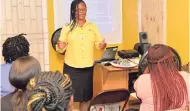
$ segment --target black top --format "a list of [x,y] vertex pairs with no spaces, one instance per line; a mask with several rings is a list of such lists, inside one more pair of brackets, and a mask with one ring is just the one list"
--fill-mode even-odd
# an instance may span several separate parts
[[[12,97],[14,94],[14,92],[11,93],[1,98],[1,111],[12,111],[13,110],[11,102]],[[27,106],[27,102],[24,102],[25,105],[24,110],[25,111],[27,111],[27,107],[25,106]]]

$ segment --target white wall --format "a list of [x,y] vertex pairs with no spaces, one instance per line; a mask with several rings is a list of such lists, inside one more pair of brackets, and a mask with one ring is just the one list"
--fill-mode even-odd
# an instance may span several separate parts
[[[47,14],[47,0],[0,0],[1,2],[0,7],[4,10],[0,12],[4,12],[3,13],[0,17],[2,20],[2,25],[0,25],[1,26],[3,26],[1,32],[0,30],[1,42],[1,47],[3,43],[8,37],[11,37],[21,33],[26,33],[27,35],[26,37],[30,44],[30,54],[38,59],[42,67],[42,71],[43,70],[49,71],[49,54],[48,43],[48,39]],[[2,64],[5,61],[1,61]],[[1,50],[0,52],[2,52],[2,48]]]
[[[92,22],[98,25],[100,31],[104,39],[105,37],[106,41],[106,42],[111,44],[114,43],[121,43],[122,41],[122,0],[83,0],[86,2],[87,6],[87,20]],[[72,1],[73,0],[54,0],[54,13],[55,29],[62,27],[64,24],[69,23],[70,17],[70,5]]]

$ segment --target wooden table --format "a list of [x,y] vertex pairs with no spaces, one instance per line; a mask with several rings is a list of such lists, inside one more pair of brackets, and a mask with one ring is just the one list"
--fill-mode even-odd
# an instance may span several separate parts
[[118,68],[111,66],[105,66],[101,64],[97,64],[94,66],[93,81],[93,96],[95,96],[101,92],[106,90],[117,89],[124,88],[128,89],[128,86],[129,72],[137,71],[137,67],[131,68]]

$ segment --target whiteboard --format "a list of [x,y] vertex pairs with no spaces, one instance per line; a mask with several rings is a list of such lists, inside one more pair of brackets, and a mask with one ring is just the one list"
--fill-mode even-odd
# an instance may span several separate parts
[[[122,0],[84,0],[87,6],[87,15],[86,19],[91,22],[97,25],[103,38],[105,38],[106,42],[110,44],[122,43]],[[54,0],[54,22],[55,30],[61,27],[70,22],[70,8],[71,2],[74,0]]]

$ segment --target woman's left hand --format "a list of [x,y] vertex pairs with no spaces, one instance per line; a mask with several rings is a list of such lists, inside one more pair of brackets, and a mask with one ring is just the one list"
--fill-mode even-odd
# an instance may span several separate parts
[[102,50],[107,46],[107,42],[106,44],[105,39],[103,39],[101,43],[100,41],[99,48]]

